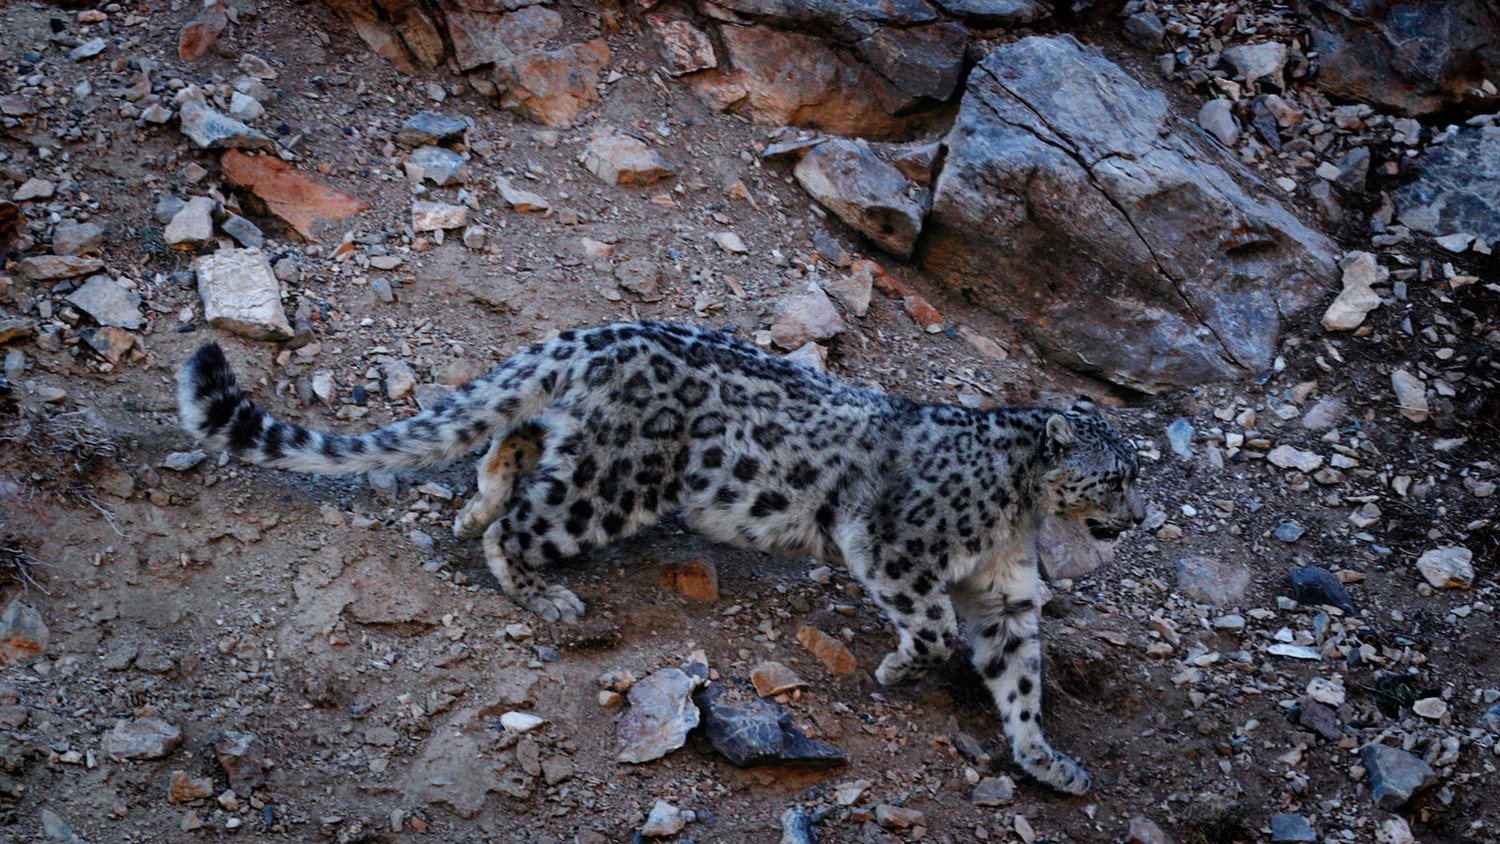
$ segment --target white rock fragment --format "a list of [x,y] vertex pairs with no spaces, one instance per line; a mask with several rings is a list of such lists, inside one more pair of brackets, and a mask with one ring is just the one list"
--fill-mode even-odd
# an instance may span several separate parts
[[714,236],[715,243],[724,251],[731,254],[744,254],[749,252],[748,248],[740,237],[736,234],[732,232],[721,232]]
[[1394,816],[1382,822],[1376,832],[1376,844],[1415,844],[1415,838],[1407,822],[1401,816]]
[[674,835],[682,830],[686,822],[683,811],[663,800],[656,800],[640,833],[644,837],[662,837]]
[[333,407],[336,403],[337,388],[333,374],[328,371],[317,371],[311,377],[311,387],[314,395],[326,406]]
[[1373,285],[1383,283],[1389,277],[1389,272],[1378,264],[1374,255],[1367,252],[1352,252],[1340,262],[1342,271],[1342,290],[1324,314],[1322,321],[1324,328],[1330,331],[1352,330],[1359,327],[1370,312],[1380,305],[1380,296],[1372,290]]
[[1412,706],[1413,711],[1418,715],[1429,720],[1440,720],[1448,711],[1448,704],[1440,697],[1430,697],[1416,701]]
[[46,199],[52,197],[56,186],[50,180],[37,177],[32,177],[24,182],[13,195],[12,199],[17,202],[21,202],[39,199]]
[[1337,681],[1319,677],[1316,677],[1309,681],[1306,687],[1306,694],[1314,700],[1335,708],[1343,705],[1346,699],[1346,691],[1342,683],[1341,679]]
[[535,193],[514,186],[507,178],[500,176],[495,179],[495,186],[504,201],[514,210],[518,212],[532,212],[545,213],[550,210],[550,203],[543,197]]
[[1323,465],[1324,460],[1322,456],[1310,451],[1301,450],[1289,445],[1279,445],[1266,455],[1267,461],[1276,466],[1283,469],[1293,468],[1306,473],[1313,472]]
[[1426,385],[1421,379],[1403,369],[1397,369],[1392,372],[1391,377],[1392,386],[1396,396],[1398,408],[1401,415],[1414,422],[1425,422],[1429,417],[1429,408],[1425,393]]
[[240,121],[249,122],[255,121],[264,115],[265,109],[259,101],[248,95],[237,91],[232,94],[229,110],[229,115]]
[[1302,425],[1310,431],[1319,431],[1334,427],[1347,412],[1344,402],[1340,399],[1331,397],[1319,400],[1302,418]]
[[507,730],[516,733],[526,733],[547,723],[547,719],[531,713],[516,711],[503,713],[500,719],[501,726]]
[[1435,238],[1437,245],[1444,250],[1455,253],[1461,253],[1469,249],[1475,238],[1472,234],[1464,233],[1456,233]]
[[98,55],[107,48],[108,42],[103,38],[97,37],[81,44],[69,51],[69,58],[75,62],[80,62]]
[[207,456],[205,452],[198,450],[186,452],[175,452],[169,455],[158,465],[163,468],[178,472],[185,472],[189,471],[203,461]]
[[117,327],[129,330],[137,330],[145,324],[145,319],[139,309],[140,295],[128,290],[103,274],[95,276],[65,298],[67,302],[93,317],[100,325]]
[[1280,86],[1282,79],[1282,73],[1288,59],[1289,52],[1287,46],[1275,41],[1267,41],[1262,43],[1238,45],[1224,50],[1223,57],[1245,81],[1246,85],[1262,79],[1268,79]]
[[411,211],[413,227],[416,232],[438,231],[461,228],[468,224],[468,207],[428,201],[417,201],[413,203]]
[[1451,546],[1427,551],[1416,561],[1416,566],[1428,583],[1437,588],[1468,588],[1473,581],[1475,574],[1472,563],[1473,555],[1468,548]]
[[678,170],[639,138],[612,127],[603,127],[592,135],[581,158],[585,167],[606,183],[612,185],[648,185],[674,175]]
[[1233,114],[1233,103],[1225,98],[1218,98],[1207,101],[1200,110],[1197,119],[1200,127],[1212,135],[1226,147],[1233,149],[1240,136],[1240,127]]
[[175,248],[195,249],[203,245],[213,237],[212,213],[216,205],[215,199],[204,196],[194,196],[173,217],[165,229],[163,237],[167,244]]
[[818,342],[830,340],[845,330],[845,324],[829,297],[819,288],[813,286],[805,293],[786,297],[777,303],[771,329],[773,342],[780,348],[791,350],[796,349],[809,342]]
[[785,355],[785,359],[795,362],[817,372],[826,372],[826,362],[827,350],[816,342],[810,341]]
[[225,115],[196,100],[187,100],[179,108],[180,128],[182,132],[202,149],[224,149],[228,148],[251,149],[269,148],[273,145],[271,139],[234,118]]
[[1317,651],[1306,646],[1283,643],[1277,643],[1267,648],[1267,652],[1273,655],[1313,661],[1322,660],[1322,655]]
[[410,396],[414,393],[417,383],[415,374],[411,366],[403,361],[389,361],[382,366],[385,384],[385,390],[388,397],[393,400],[400,400]]
[[204,315],[211,325],[257,340],[281,340],[290,338],[294,333],[286,317],[281,301],[281,288],[264,253],[257,249],[222,249],[212,254],[198,258],[193,265],[204,307]]

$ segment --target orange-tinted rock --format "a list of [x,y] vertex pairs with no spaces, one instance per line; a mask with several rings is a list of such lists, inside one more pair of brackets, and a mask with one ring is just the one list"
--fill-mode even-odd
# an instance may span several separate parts
[[49,631],[38,610],[27,602],[17,598],[6,609],[0,617],[0,666],[6,666],[40,655],[46,648],[49,638]]
[[872,286],[889,297],[902,300],[904,310],[924,329],[944,322],[940,312],[924,297],[909,286],[889,274],[876,262],[866,259],[862,259],[851,264],[851,275],[870,277]]
[[219,5],[205,7],[198,18],[183,27],[179,34],[178,47],[179,58],[183,61],[190,62],[199,59],[211,48],[228,24],[227,15]]
[[264,211],[283,220],[303,238],[313,242],[342,220],[371,207],[367,202],[343,191],[325,185],[281,159],[268,156],[249,156],[231,149],[220,159],[224,177],[231,186],[247,192],[264,205]]
[[137,349],[140,340],[134,334],[122,328],[106,325],[96,329],[90,328],[79,332],[80,338],[85,340],[86,344],[112,364],[118,365],[126,355]]
[[717,569],[711,560],[699,559],[678,563],[668,563],[663,565],[661,571],[660,585],[662,589],[679,593],[695,600],[710,602],[719,600]]
[[673,15],[652,13],[645,16],[645,20],[651,32],[660,43],[661,51],[667,63],[668,75],[679,76],[716,67],[718,62],[711,38],[689,20]]
[[532,6],[504,14],[472,12],[456,7],[447,10],[448,31],[453,44],[455,58],[461,70],[466,71],[539,48],[563,29],[564,21],[557,12],[541,6]]
[[943,319],[939,311],[921,295],[916,293],[910,293],[903,297],[903,306],[907,313],[924,329],[941,324]]
[[674,175],[678,169],[638,138],[612,127],[600,127],[591,137],[581,159],[585,167],[610,185],[648,185]]
[[552,51],[535,50],[496,63],[495,82],[500,91],[500,105],[529,119],[549,126],[570,127],[578,120],[587,107],[598,100],[598,78],[610,59],[610,48],[602,38]]
[[806,685],[791,669],[779,662],[767,662],[759,664],[752,672],[750,679],[761,697],[769,697],[791,691]]
[[183,771],[172,771],[168,796],[169,802],[176,804],[189,802],[214,796],[214,784],[211,778],[204,777],[196,778],[190,777]]
[[396,35],[388,25],[380,21],[349,12],[349,19],[356,33],[375,54],[390,62],[401,71],[414,74],[416,68],[406,50]]
[[902,298],[909,293],[902,284],[887,273],[882,266],[874,261],[866,259],[861,259],[854,262],[850,268],[851,275],[867,275],[872,286],[887,296],[894,298]]
[[812,654],[825,664],[830,671],[836,674],[844,674],[853,673],[857,668],[857,661],[843,642],[814,627],[806,626],[797,633],[797,641]]
[[697,95],[715,108],[747,115],[757,122],[778,125],[813,126],[834,134],[879,138],[906,133],[920,120],[908,115],[924,102],[902,91],[867,67],[839,52],[820,37],[770,27],[754,26],[726,26],[719,28],[724,52],[716,57],[719,67],[688,76]]

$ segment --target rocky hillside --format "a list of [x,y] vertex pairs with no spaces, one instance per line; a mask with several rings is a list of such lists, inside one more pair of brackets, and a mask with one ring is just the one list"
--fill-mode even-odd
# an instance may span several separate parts
[[[1183,3],[1008,0],[636,0],[622,5],[542,0],[211,0],[206,4],[8,4],[0,14],[0,837],[16,841],[826,841],[1500,841],[1500,673],[1495,494],[1500,478],[1500,125],[1500,9],[1492,2]],[[201,342],[221,341],[248,391],[277,416],[330,431],[366,430],[410,415],[530,344],[569,328],[640,317],[714,326],[848,381],[919,399],[982,407],[1100,394],[1141,455],[1149,517],[1107,563],[1050,534],[1044,541],[1047,734],[1094,775],[1094,792],[1075,799],[1046,790],[1015,769],[985,691],[963,657],[915,687],[881,688],[872,674],[894,637],[854,580],[837,567],[716,546],[668,523],[552,574],[590,605],[580,625],[549,625],[504,600],[473,544],[448,529],[476,485],[468,468],[332,480],[253,470],[198,449],[175,425],[173,373]]]

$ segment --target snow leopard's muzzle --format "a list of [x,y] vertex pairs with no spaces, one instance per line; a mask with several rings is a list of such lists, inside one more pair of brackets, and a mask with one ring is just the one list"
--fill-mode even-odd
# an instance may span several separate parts
[[1086,517],[1084,523],[1091,537],[1098,541],[1111,542],[1116,540],[1126,531],[1137,527],[1145,520],[1146,514],[1144,503],[1134,488],[1127,486],[1123,493],[1123,499],[1113,516],[1107,519]]

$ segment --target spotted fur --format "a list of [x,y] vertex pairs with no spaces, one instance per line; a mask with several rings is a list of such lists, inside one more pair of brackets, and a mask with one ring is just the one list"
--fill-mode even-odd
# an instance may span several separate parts
[[625,537],[676,511],[707,537],[772,552],[843,562],[897,628],[898,644],[875,671],[883,685],[912,681],[945,660],[965,634],[976,666],[993,694],[1018,765],[1040,780],[1067,793],[1085,792],[1090,778],[1073,760],[1049,747],[1040,727],[1041,656],[1035,542],[1040,516],[1049,512],[1082,522],[1099,541],[1111,541],[1145,516],[1133,486],[1138,467],[1134,453],[1087,402],[1067,411],[1033,408],[968,409],[925,405],[839,382],[717,332],[648,321],[567,332],[519,354],[415,417],[357,437],[326,434],[274,420],[241,394],[220,348],[206,345],[184,368],[178,392],[182,423],[191,433],[252,463],[303,472],[350,473],[440,464],[490,443],[479,465],[479,490],[454,523],[458,536],[481,536],[488,565],[509,598],[550,620],[575,620],[585,607],[571,591],[541,579],[539,568]]

